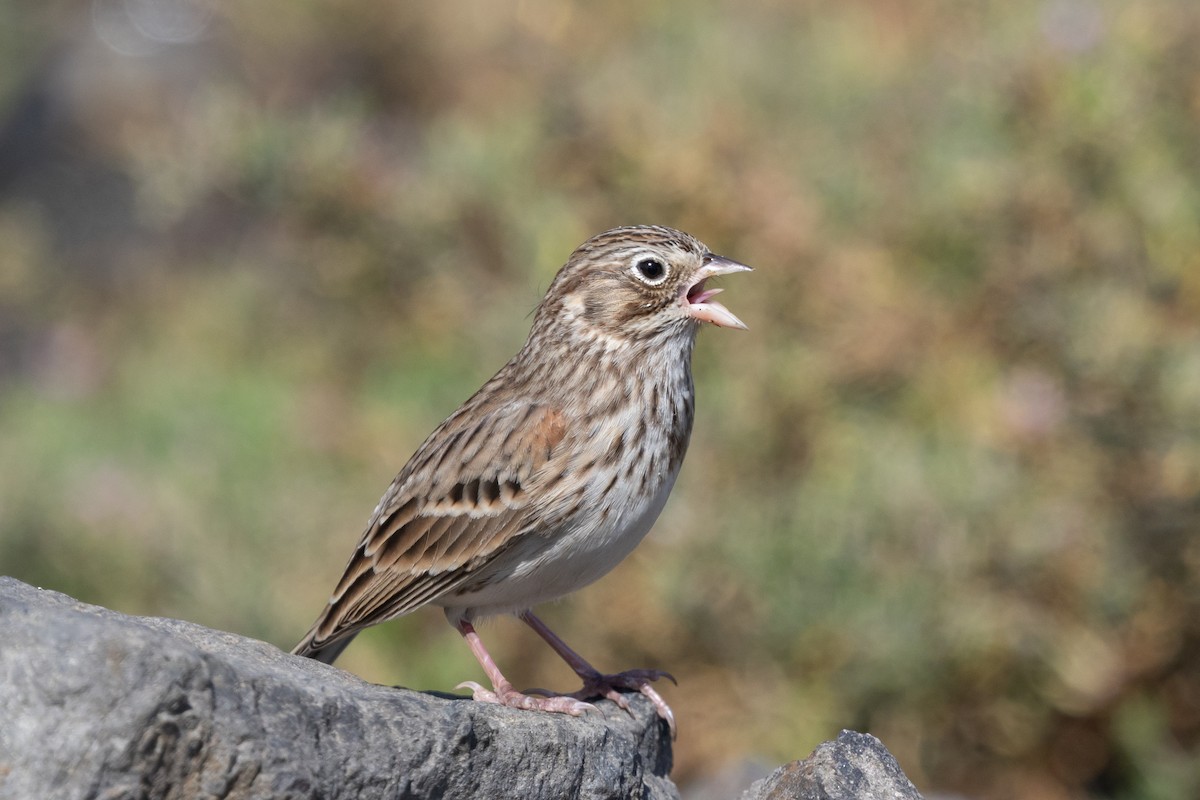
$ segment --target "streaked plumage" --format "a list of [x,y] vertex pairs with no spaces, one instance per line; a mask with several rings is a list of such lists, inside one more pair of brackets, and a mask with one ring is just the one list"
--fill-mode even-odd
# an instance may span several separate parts
[[480,616],[516,612],[555,647],[593,690],[626,704],[614,688],[637,688],[652,697],[670,722],[670,712],[647,682],[663,673],[645,672],[603,677],[559,641],[528,610],[537,604],[577,590],[607,573],[639,543],[665,505],[686,451],[693,421],[693,387],[690,364],[696,332],[702,320],[737,329],[746,327],[711,297],[719,291],[703,287],[706,278],[749,268],[713,255],[690,235],[667,228],[644,226],[613,229],[582,244],[559,272],[539,306],[525,347],[429,436],[397,476],[376,509],[325,610],[294,652],[331,663],[359,630],[430,604],[440,606],[471,646],[495,685],[492,693],[473,683],[476,698],[520,707],[580,713],[588,706],[568,698],[532,698],[515,692],[491,662],[470,623]]

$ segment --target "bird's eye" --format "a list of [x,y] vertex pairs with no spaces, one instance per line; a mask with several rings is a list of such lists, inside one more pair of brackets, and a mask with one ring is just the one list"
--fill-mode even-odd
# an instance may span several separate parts
[[651,258],[645,258],[636,262],[634,269],[637,276],[646,283],[654,285],[661,283],[665,278],[667,273],[667,269],[663,262],[657,259]]

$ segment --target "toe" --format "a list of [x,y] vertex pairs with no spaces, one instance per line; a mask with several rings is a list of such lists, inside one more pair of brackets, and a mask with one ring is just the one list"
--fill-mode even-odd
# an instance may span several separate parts
[[668,724],[672,739],[676,738],[676,725],[674,715],[671,709],[653,687],[648,684],[644,684],[639,691],[650,700],[653,704],[659,717],[665,720]]
[[616,689],[612,687],[603,687],[587,692],[587,696],[602,696],[609,700],[628,713],[632,714],[632,710],[627,696]]
[[479,683],[472,681],[465,681],[455,686],[456,689],[470,689],[472,693],[472,697],[475,701],[498,704],[502,703],[502,699],[496,693],[486,689]]
[[582,716],[587,713],[600,711],[594,705],[568,696],[555,696],[557,697],[537,698],[539,703],[544,710],[569,714],[573,716]]
[[[475,701],[506,706],[514,709],[568,714],[574,716],[581,716],[589,712],[599,711],[596,707],[572,696],[558,695],[543,689],[531,689],[527,694],[503,687],[498,691],[490,691],[474,681],[467,681],[459,684],[456,688],[466,688],[471,690]],[[543,696],[531,696],[535,694]]]
[[665,678],[671,681],[673,684],[678,685],[678,682],[672,674],[663,670],[651,669],[638,669],[620,673],[609,677],[615,681],[630,684],[629,688],[641,688],[637,685],[649,682],[653,682]]

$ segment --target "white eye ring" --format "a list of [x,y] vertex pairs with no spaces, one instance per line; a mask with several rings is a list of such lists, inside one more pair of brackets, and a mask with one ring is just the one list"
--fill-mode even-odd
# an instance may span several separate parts
[[661,259],[650,257],[643,257],[635,261],[632,267],[632,271],[635,277],[642,282],[652,286],[659,285],[665,281],[669,273],[667,266]]

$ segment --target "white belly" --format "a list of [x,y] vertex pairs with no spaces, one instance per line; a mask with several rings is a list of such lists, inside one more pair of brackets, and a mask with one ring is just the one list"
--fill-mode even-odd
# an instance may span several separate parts
[[[664,477],[657,492],[616,508],[614,500],[624,493],[617,487],[602,501],[610,508],[607,518],[600,512],[575,518],[556,532],[528,534],[520,538],[511,549],[486,568],[486,584],[462,593],[452,593],[434,602],[448,609],[468,611],[474,617],[524,610],[575,591],[595,581],[612,570],[641,542],[659,516],[674,485],[676,473]],[[604,486],[608,481],[595,481]]]

